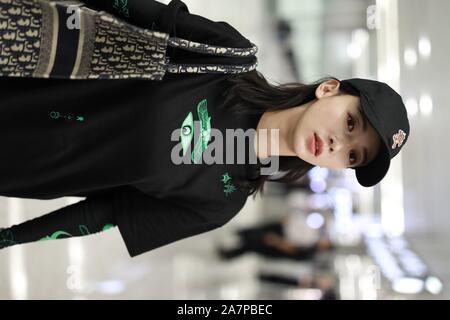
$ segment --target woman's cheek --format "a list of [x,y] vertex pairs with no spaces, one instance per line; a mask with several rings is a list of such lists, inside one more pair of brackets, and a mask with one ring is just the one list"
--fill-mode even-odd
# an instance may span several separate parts
[[320,167],[331,169],[338,169],[342,168],[342,166],[339,160],[335,158],[331,157],[327,157],[323,156],[318,162]]

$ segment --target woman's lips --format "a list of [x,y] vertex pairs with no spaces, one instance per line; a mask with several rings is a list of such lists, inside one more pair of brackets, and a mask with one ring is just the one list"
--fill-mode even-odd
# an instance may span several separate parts
[[308,141],[308,148],[311,153],[315,156],[316,150],[315,138],[315,134],[313,134]]
[[318,150],[316,156],[318,156],[322,153],[323,147],[323,142],[320,137],[316,134],[315,135],[315,140],[318,146],[317,145]]
[[[323,149],[323,142],[318,135],[314,133],[310,138],[308,142],[308,147],[310,152],[315,156],[319,156],[321,153]],[[317,148],[318,146],[318,151]]]

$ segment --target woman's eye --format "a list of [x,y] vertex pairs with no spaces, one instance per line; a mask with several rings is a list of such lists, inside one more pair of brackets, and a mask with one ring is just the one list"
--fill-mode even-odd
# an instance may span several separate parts
[[354,126],[354,122],[352,117],[349,113],[347,120],[347,125],[351,125],[352,127],[353,128],[349,131],[352,131]]
[[357,162],[357,158],[355,153],[354,152],[350,152],[350,164],[352,165],[356,163]]

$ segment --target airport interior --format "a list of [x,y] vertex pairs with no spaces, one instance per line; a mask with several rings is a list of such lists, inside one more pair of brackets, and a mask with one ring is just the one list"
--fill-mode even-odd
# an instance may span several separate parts
[[[370,188],[359,186],[352,169],[337,170],[315,167],[294,184],[267,183],[264,195],[249,199],[240,213],[222,228],[167,245],[130,259],[117,227],[104,233],[14,246],[0,251],[0,299],[182,299],[377,300],[446,300],[450,298],[450,225],[448,186],[450,153],[443,142],[450,129],[444,122],[450,120],[449,97],[450,60],[444,56],[450,45],[448,38],[450,1],[443,0],[185,0],[190,12],[218,21],[226,21],[258,46],[258,70],[273,83],[299,82],[309,83],[327,75],[341,79],[368,78],[386,82],[401,94],[406,106],[411,127],[411,136],[403,151],[392,159],[388,174],[379,184]],[[81,200],[78,196],[47,200],[0,197],[0,226],[13,225]],[[302,248],[304,254],[299,258],[290,249]],[[425,166],[426,154],[431,162]]]

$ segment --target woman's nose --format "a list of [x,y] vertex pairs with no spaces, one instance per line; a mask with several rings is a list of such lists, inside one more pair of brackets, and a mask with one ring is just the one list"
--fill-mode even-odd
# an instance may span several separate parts
[[339,150],[342,146],[342,144],[341,140],[337,140],[335,137],[331,137],[330,135],[329,140],[329,144],[330,152],[335,152],[339,151]]
[[329,144],[330,152],[338,152],[339,150],[345,146],[349,148],[351,148],[351,144],[352,144],[349,137],[345,136],[339,137],[339,139],[336,139],[336,137],[331,137],[330,135],[329,140]]

